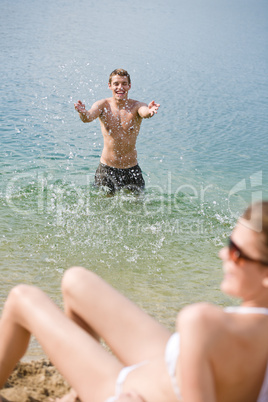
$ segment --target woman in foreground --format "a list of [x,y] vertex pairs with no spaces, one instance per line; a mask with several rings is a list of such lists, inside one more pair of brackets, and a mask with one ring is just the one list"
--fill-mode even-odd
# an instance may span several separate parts
[[[139,402],[173,402],[182,400],[186,402],[263,402],[268,400],[268,208],[268,202],[253,204],[238,222],[231,235],[229,246],[222,249],[219,255],[223,262],[224,278],[220,287],[224,293],[242,299],[242,306],[223,309],[210,304],[198,303],[185,308],[178,314],[176,333],[172,334],[95,274],[80,267],[71,268],[63,275],[62,288],[65,306],[65,314],[38,288],[25,285],[16,286],[9,294],[0,323],[0,386],[2,387],[16,364],[26,351],[31,333],[35,335],[52,362],[75,390],[65,400],[75,400],[77,394],[82,402],[134,401]],[[113,351],[113,355],[104,350],[98,340],[102,337]]]

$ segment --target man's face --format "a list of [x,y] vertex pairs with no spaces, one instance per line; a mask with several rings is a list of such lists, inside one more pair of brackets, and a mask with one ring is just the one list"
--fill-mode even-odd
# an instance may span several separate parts
[[130,90],[131,86],[132,85],[128,82],[128,78],[126,76],[122,76],[116,75],[112,77],[111,83],[108,84],[110,89],[112,90],[113,96],[116,100],[123,100],[127,99],[128,95],[128,91]]

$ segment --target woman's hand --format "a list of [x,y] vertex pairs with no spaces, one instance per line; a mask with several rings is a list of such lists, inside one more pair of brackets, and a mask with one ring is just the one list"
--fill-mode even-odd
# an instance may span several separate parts
[[141,396],[134,392],[127,392],[120,394],[120,395],[117,400],[119,402],[146,402]]

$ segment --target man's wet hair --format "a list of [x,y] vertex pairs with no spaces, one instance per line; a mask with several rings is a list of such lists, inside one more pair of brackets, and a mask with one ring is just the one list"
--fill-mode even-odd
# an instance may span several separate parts
[[116,75],[122,76],[126,76],[128,80],[129,85],[131,82],[130,76],[128,72],[126,70],[122,69],[116,69],[113,71],[112,72],[109,77],[109,82],[111,85],[112,79],[112,77]]

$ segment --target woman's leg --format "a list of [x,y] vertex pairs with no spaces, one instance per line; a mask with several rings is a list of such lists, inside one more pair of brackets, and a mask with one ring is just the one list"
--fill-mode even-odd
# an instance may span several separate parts
[[104,339],[114,353],[124,365],[130,365],[148,359],[164,352],[167,341],[170,335],[169,331],[162,326],[155,320],[118,292],[112,287],[94,273],[80,267],[74,267],[65,272],[62,283],[62,289],[64,300],[66,314],[86,330],[97,338],[97,334]]
[[26,351],[31,333],[35,336],[53,363],[70,384],[78,393],[83,402],[101,402],[113,393],[116,379],[122,365],[111,355],[105,351],[97,341],[64,314],[40,289],[25,285],[19,285],[11,291],[5,304],[0,322],[0,387],[2,387],[17,362]]

